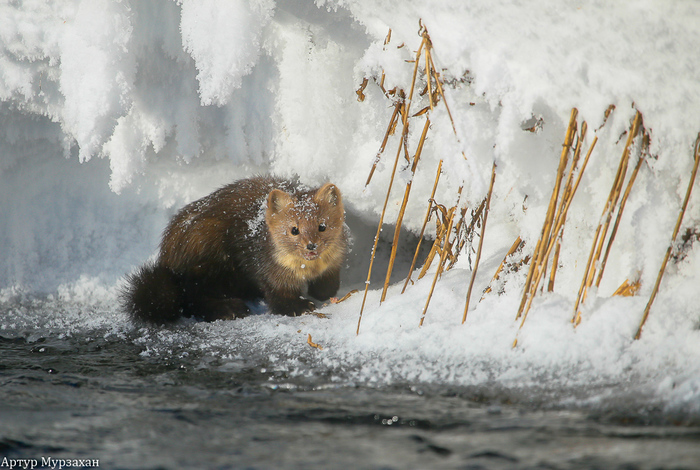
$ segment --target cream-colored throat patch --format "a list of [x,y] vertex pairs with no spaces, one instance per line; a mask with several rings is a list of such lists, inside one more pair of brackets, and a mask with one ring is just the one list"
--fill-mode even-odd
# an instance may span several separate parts
[[282,250],[275,250],[275,261],[282,266],[289,270],[295,278],[306,280],[312,279],[317,277],[327,269],[328,263],[320,257],[312,260],[308,260],[295,254],[279,252]]

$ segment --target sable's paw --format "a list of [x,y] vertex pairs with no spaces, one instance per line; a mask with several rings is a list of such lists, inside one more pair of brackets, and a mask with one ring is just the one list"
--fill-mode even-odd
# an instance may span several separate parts
[[220,299],[208,299],[205,303],[205,307],[206,309],[203,316],[207,321],[224,320],[231,320],[248,316],[250,312],[248,307],[243,300],[236,298],[224,298]]
[[282,301],[278,301],[270,304],[271,311],[276,314],[290,316],[299,316],[305,313],[313,312],[316,308],[314,303],[302,297],[292,299],[285,299]]
[[297,302],[295,302],[293,316],[297,316],[308,313],[315,312],[316,308],[315,304],[307,299],[303,298],[299,298]]

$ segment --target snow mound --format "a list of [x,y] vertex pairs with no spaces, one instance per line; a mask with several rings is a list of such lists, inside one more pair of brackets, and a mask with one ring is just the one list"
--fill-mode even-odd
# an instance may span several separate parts
[[[693,166],[693,145],[700,129],[700,67],[696,56],[700,8],[694,1],[591,2],[581,5],[548,0],[535,6],[509,0],[467,2],[327,0],[88,1],[4,2],[0,7],[0,250],[4,254],[0,269],[3,335],[38,329],[47,334],[100,331],[144,345],[144,354],[167,356],[191,350],[236,361],[255,351],[255,364],[268,363],[291,377],[324,374],[332,380],[383,385],[397,382],[518,387],[597,391],[583,394],[591,400],[618,389],[659,400],[667,407],[700,413],[700,313],[698,227],[700,216],[700,193],[691,197],[677,243],[640,341],[632,340],[667,249]],[[434,199],[444,205],[454,204],[461,186],[460,205],[472,210],[485,198],[493,162],[497,170],[481,261],[467,322],[460,324],[478,236],[466,244],[458,263],[438,281],[423,327],[418,326],[436,267],[400,295],[400,284],[391,286],[386,302],[379,303],[380,271],[373,277],[359,336],[355,334],[362,295],[325,309],[331,318],[280,319],[261,314],[238,322],[184,325],[171,331],[132,330],[114,303],[122,276],[155,254],[161,229],[177,208],[232,180],[261,172],[296,175],[309,186],[332,180],[341,189],[350,215],[358,220],[353,254],[341,288],[363,287],[370,249],[400,143],[399,132],[390,137],[369,186],[364,186],[392,115],[396,96],[387,92],[410,88],[421,27],[430,34],[432,58],[444,85],[444,99],[427,113],[411,117],[406,142],[412,157],[428,115],[431,123],[416,173],[401,159],[384,221],[396,222],[407,181],[413,184],[404,217],[404,231],[420,231],[439,162],[444,168]],[[583,148],[598,140],[564,226],[555,291],[538,294],[522,330],[515,321],[528,269],[508,271],[479,299],[515,238],[525,240],[521,258],[532,253],[542,230],[572,107],[589,127]],[[578,328],[572,328],[571,317],[588,255],[636,111],[640,111],[650,144],[644,153],[640,138],[633,143],[632,158],[645,157],[627,202],[601,284],[589,293]],[[637,296],[611,296],[624,280],[642,280]],[[411,113],[426,105],[423,61]],[[402,246],[401,259],[410,261],[413,247]],[[324,350],[307,345],[308,333]],[[367,78],[361,103],[356,92]],[[20,299],[43,298],[38,305]]]

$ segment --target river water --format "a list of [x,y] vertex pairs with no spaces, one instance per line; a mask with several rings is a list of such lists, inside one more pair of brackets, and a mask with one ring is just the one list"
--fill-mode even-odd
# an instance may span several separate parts
[[599,406],[564,404],[531,388],[514,390],[487,385],[460,388],[431,384],[399,383],[371,386],[341,379],[301,358],[307,373],[295,374],[274,367],[269,350],[258,354],[243,337],[234,341],[244,353],[212,354],[211,341],[191,322],[165,329],[132,327],[114,307],[67,304],[53,299],[30,300],[6,301],[0,311],[0,462],[0,469],[27,458],[79,463],[87,459],[109,469],[337,469],[687,469],[700,468],[700,419],[696,416],[674,416],[655,408],[651,403],[612,402]]

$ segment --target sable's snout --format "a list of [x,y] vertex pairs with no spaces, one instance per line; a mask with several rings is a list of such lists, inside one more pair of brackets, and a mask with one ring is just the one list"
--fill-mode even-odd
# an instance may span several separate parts
[[318,244],[313,242],[308,242],[303,251],[303,257],[308,260],[312,260],[317,258],[318,256]]

